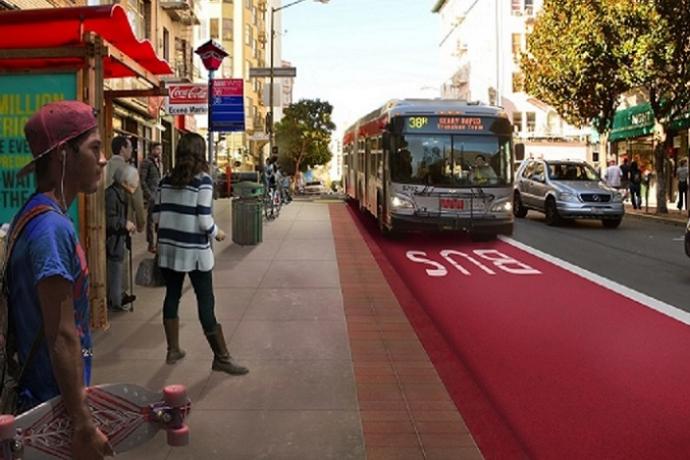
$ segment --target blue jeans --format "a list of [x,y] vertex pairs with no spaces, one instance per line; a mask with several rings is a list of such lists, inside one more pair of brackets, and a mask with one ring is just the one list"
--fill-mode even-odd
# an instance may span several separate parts
[[[212,280],[212,271],[200,271],[196,270],[188,273],[197,299],[198,315],[204,332],[209,333],[213,332],[217,323],[214,312],[214,296]],[[161,268],[162,273],[166,284],[166,293],[164,302],[163,313],[164,319],[177,319],[179,304],[181,298],[183,282],[186,272],[179,272],[165,268]]]

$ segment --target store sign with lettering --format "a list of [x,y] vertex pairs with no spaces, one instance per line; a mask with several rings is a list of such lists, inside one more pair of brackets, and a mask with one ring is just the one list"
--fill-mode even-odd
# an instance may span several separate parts
[[168,84],[168,97],[166,97],[165,110],[169,115],[186,115],[203,114],[208,112],[208,84]]
[[[21,178],[17,178],[17,172],[33,158],[24,134],[24,126],[29,118],[42,106],[55,101],[76,99],[76,75],[68,73],[40,74],[0,75],[0,224],[9,223],[24,203],[36,189],[34,174],[29,174]],[[78,211],[75,201],[69,212],[77,228]]]

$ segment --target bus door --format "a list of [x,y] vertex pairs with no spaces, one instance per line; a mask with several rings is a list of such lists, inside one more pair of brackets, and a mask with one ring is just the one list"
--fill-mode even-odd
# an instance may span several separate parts
[[365,145],[366,171],[366,192],[365,207],[374,215],[376,215],[376,177],[377,167],[376,160],[377,156],[374,143],[375,143],[375,138],[367,138]]

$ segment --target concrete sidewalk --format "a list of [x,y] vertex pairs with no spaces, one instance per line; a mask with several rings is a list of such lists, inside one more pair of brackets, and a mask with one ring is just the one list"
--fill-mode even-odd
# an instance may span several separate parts
[[[172,367],[164,363],[166,347],[162,323],[163,288],[135,288],[137,299],[134,313],[119,313],[112,316],[111,329],[94,335],[94,384],[110,382],[130,382],[156,389],[172,383],[187,384],[193,403],[190,446],[183,448],[168,448],[163,432],[144,447],[117,458],[145,459],[360,459],[366,457],[335,249],[328,205],[308,202],[295,202],[282,209],[280,218],[264,225],[264,241],[261,245],[243,247],[233,244],[230,238],[215,246],[216,264],[214,275],[217,318],[223,326],[229,349],[238,362],[249,367],[249,375],[236,377],[210,371],[212,355],[197,318],[194,293],[187,281],[180,308],[181,326],[180,341],[188,356]],[[227,231],[231,229],[229,200],[217,200],[215,204],[216,222]],[[146,255],[143,235],[135,237],[134,269]]]

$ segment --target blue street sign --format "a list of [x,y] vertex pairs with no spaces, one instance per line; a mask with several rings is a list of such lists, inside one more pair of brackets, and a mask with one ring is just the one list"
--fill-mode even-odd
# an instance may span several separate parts
[[211,131],[221,132],[245,131],[244,99],[243,92],[243,79],[214,79],[211,100]]

